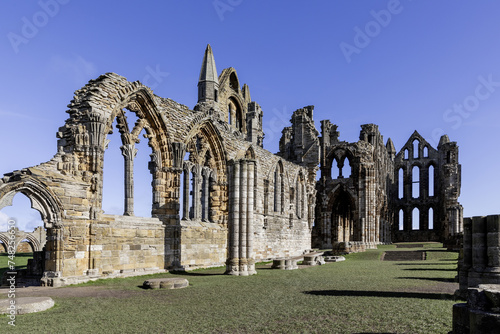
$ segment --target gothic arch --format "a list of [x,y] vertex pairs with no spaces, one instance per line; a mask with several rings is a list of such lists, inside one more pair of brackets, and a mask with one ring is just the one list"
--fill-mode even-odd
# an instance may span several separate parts
[[44,221],[44,226],[46,229],[55,228],[61,228],[61,222],[63,209],[61,203],[55,194],[47,187],[42,183],[31,177],[25,177],[20,179],[22,180],[9,182],[0,186],[0,209],[12,205],[13,198],[17,193],[21,193],[30,199],[32,208],[40,212],[42,220]]
[[194,150],[197,155],[201,159],[204,152],[198,148],[192,145],[196,145],[195,140],[197,136],[203,138],[204,142],[209,145],[203,149],[205,150],[209,148],[212,155],[214,165],[211,166],[217,175],[220,182],[227,180],[226,161],[227,163],[226,151],[223,143],[223,139],[218,129],[217,129],[209,118],[192,126],[184,142],[186,145],[188,152]]
[[332,191],[329,199],[327,208],[331,215],[331,220],[330,220],[332,235],[332,243],[338,242],[361,241],[361,229],[356,212],[357,212],[355,198],[352,193],[347,187],[339,185]]
[[5,252],[8,252],[8,248],[9,240],[6,234],[7,233],[0,233],[0,245],[4,245],[2,247],[4,248]]
[[[47,250],[44,266],[44,272],[53,277],[59,277],[62,271],[63,249],[63,230],[62,225],[63,207],[57,196],[44,184],[29,175],[11,175],[12,181],[0,185],[0,209],[8,205],[12,205],[12,201],[16,193],[22,193],[30,199],[32,208],[39,211],[45,227],[47,231]],[[50,278],[43,284],[48,285],[54,284]]]
[[[194,171],[191,178],[185,174],[182,192],[183,194],[183,217],[187,217],[189,213],[189,219],[209,221],[223,223],[227,214],[228,188],[227,177],[228,173],[227,168],[227,159],[224,146],[222,141],[222,137],[210,118],[192,124],[184,144],[189,155],[189,161],[184,162],[185,167],[190,167],[184,169],[184,173],[189,173],[189,170]],[[189,188],[187,182],[191,182],[193,189],[192,193],[197,195],[192,197],[192,207],[191,212],[187,211]]]

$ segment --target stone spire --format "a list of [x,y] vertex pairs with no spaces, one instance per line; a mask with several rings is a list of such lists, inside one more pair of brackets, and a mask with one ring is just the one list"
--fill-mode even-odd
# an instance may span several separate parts
[[213,54],[211,46],[208,44],[205,52],[200,73],[198,85],[198,102],[202,102],[211,101],[218,102],[218,92],[219,86],[218,77]]

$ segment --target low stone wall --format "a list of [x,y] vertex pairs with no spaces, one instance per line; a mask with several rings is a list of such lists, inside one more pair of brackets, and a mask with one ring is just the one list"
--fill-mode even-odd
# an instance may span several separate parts
[[294,257],[301,256],[306,250],[311,248],[311,233],[306,221],[294,219],[292,225],[290,225],[290,220],[281,217],[273,216],[268,216],[266,225],[264,225],[264,219],[263,215],[255,215],[256,221],[261,222],[254,224],[254,241],[255,258],[256,262],[285,257]]
[[64,225],[63,250],[64,264],[62,270],[63,284],[73,284],[99,278],[127,276],[164,271],[164,225],[158,218],[148,218],[112,215],[103,215],[99,222],[89,224],[86,220],[69,222]]
[[191,269],[212,267],[224,265],[227,257],[226,253],[228,232],[226,227],[221,224],[197,221],[181,220],[180,241],[180,259],[179,268],[174,267],[174,269],[189,270]]
[[500,284],[500,215],[490,215],[492,216],[467,218],[464,219],[463,251],[462,258],[459,262],[459,293],[464,299],[467,293],[467,289],[471,287],[476,287],[480,284]]

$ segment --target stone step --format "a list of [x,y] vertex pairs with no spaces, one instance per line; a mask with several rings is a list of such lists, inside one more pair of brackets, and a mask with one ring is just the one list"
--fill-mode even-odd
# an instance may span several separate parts
[[426,259],[426,252],[424,251],[388,251],[383,253],[382,258],[383,261],[421,261]]

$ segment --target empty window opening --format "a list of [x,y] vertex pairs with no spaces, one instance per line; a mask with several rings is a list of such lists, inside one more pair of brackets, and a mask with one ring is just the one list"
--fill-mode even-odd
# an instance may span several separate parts
[[4,228],[0,231],[6,231],[9,221],[13,220],[17,222],[13,225],[19,229],[19,230],[27,232],[32,232],[36,228],[40,226],[44,226],[40,212],[32,208],[31,200],[28,197],[21,193],[17,193],[14,197],[11,206],[7,206],[1,209],[0,214],[0,225]]
[[451,163],[452,161],[452,156],[451,151],[448,151],[447,154],[447,163]]
[[419,141],[415,139],[413,142],[413,158],[415,159],[419,158],[419,146],[420,142]]
[[430,230],[434,229],[434,213],[433,208],[429,208],[429,210],[428,215],[429,213],[428,222],[428,227]]
[[195,213],[194,211],[195,207],[194,203],[195,203],[197,197],[195,196],[197,195],[195,190],[196,174],[193,172],[190,173],[191,178],[189,184],[190,203],[189,210],[189,216],[190,220],[195,218]]
[[404,169],[402,168],[400,168],[398,174],[398,198],[401,199],[404,197]]
[[420,169],[418,166],[414,166],[412,170],[412,197],[415,198],[419,198],[420,196]]
[[142,217],[151,217],[151,213],[153,205],[153,190],[152,186],[153,176],[148,167],[152,157],[152,150],[148,145],[147,138],[143,138],[147,131],[143,129],[139,135],[140,143],[135,143],[135,147],[138,151],[134,161],[134,177],[133,175],[134,183],[134,215]]
[[399,222],[398,226],[400,231],[403,231],[404,229],[404,213],[403,209],[400,209],[399,212]]
[[419,230],[420,228],[420,212],[418,208],[414,208],[412,212],[412,230]]
[[429,185],[428,183],[429,188],[428,192],[428,196],[434,196],[434,166],[431,165],[428,170],[428,174],[429,174],[428,179]]
[[124,200],[125,196],[124,191],[124,158],[121,152],[122,143],[116,125],[116,119],[113,123],[114,132],[107,135],[107,139],[109,142],[105,149],[103,161],[103,173],[102,182],[103,186],[102,195],[102,208],[105,214],[109,214],[122,215],[124,212]]
[[429,151],[427,146],[426,145],[423,149],[423,157],[426,158],[429,156],[428,153],[429,155],[428,151]]
[[340,171],[337,160],[335,159],[333,159],[332,163],[331,174],[331,178],[333,179],[337,179],[339,177],[340,173]]
[[409,153],[408,149],[405,149],[404,152],[404,159],[407,160],[409,159]]
[[346,157],[344,160],[344,162],[341,170],[340,171],[342,177],[349,178],[351,177],[351,169],[350,160]]
[[179,185],[179,218],[181,219],[185,217],[183,215],[185,202],[184,197],[184,182],[185,176],[184,178],[185,172],[183,171],[180,176]]

